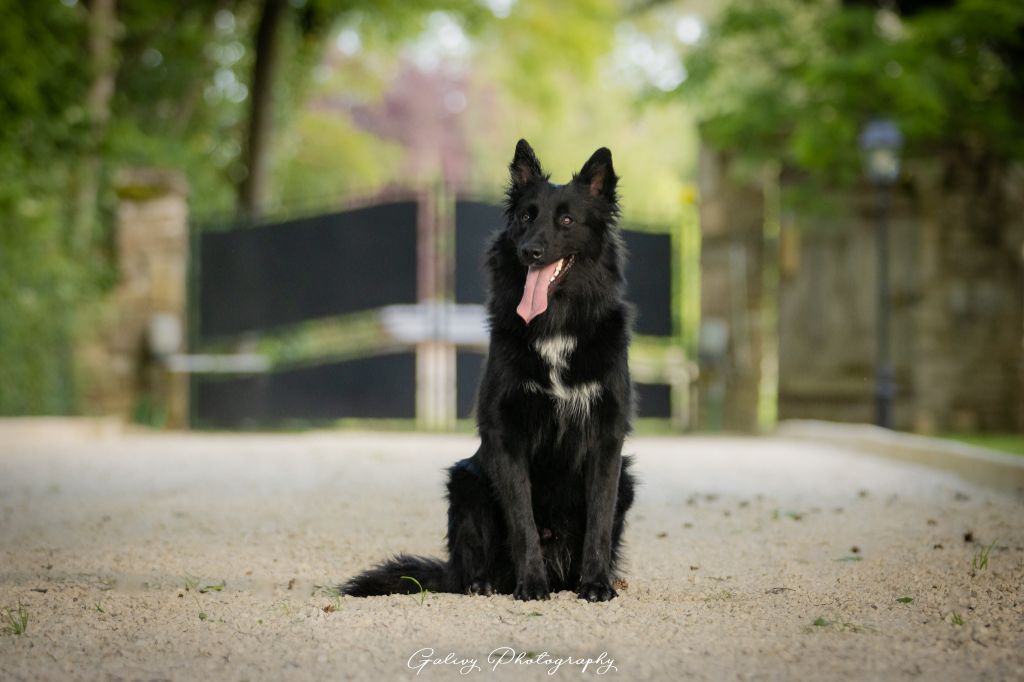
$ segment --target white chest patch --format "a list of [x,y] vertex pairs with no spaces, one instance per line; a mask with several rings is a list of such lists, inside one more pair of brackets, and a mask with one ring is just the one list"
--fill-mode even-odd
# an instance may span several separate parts
[[[588,417],[594,400],[600,395],[601,387],[597,381],[573,385],[568,385],[563,382],[562,371],[568,367],[570,357],[576,346],[576,339],[568,336],[553,336],[537,342],[534,347],[549,367],[550,394],[555,400],[557,409],[561,416],[582,420]],[[541,389],[535,382],[530,382],[534,387]]]
[[575,349],[576,345],[576,338],[565,336],[552,336],[535,343],[535,348],[542,358],[553,368],[565,368],[568,364],[568,358]]

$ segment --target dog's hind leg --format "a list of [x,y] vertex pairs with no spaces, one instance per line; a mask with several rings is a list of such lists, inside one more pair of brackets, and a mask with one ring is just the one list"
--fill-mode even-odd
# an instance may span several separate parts
[[625,523],[625,515],[633,504],[636,481],[635,475],[629,470],[633,460],[632,456],[623,456],[619,479],[615,513],[612,530],[612,564],[613,572],[617,574],[618,565],[621,558],[621,541]]
[[498,554],[505,550],[504,526],[491,488],[474,459],[470,458],[458,462],[449,469],[448,492],[448,543],[453,591],[488,595],[494,592],[507,592],[509,579],[496,570],[499,565],[509,563],[500,561]]

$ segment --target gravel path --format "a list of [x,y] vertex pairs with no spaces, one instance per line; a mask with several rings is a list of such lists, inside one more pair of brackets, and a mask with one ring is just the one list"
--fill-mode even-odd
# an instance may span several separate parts
[[[547,602],[519,603],[507,597],[397,596],[361,600],[335,597],[323,589],[392,551],[440,553],[445,528],[442,467],[473,452],[475,439],[456,436],[315,433],[300,436],[135,435],[68,443],[0,437],[0,608],[22,605],[29,621],[24,635],[0,634],[0,679],[404,680],[413,678],[427,648],[438,658],[478,659],[465,678],[547,679],[557,660],[568,658],[552,677],[579,678],[582,659],[604,657],[585,671],[625,680],[834,679],[1024,680],[1024,500],[961,482],[947,474],[832,447],[779,439],[707,438],[640,438],[629,442],[642,482],[627,534],[627,584],[613,603],[588,605],[563,592]],[[419,678],[458,678],[459,664],[427,663]],[[487,655],[503,646],[522,655],[518,661],[489,665]],[[987,568],[972,570],[972,560],[992,541]]]

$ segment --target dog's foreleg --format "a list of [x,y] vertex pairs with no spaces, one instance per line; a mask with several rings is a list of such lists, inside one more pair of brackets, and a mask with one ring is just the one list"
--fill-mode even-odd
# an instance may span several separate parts
[[596,448],[584,458],[584,470],[586,497],[586,524],[581,571],[581,579],[578,596],[589,601],[606,601],[618,596],[612,584],[612,537],[622,459],[621,455],[623,438],[615,435],[602,434]]
[[548,599],[550,592],[538,532],[532,509],[532,494],[527,462],[524,456],[517,456],[490,442],[484,450],[486,454],[481,461],[491,481],[506,521],[513,560],[515,564],[516,584],[513,595],[518,600]]

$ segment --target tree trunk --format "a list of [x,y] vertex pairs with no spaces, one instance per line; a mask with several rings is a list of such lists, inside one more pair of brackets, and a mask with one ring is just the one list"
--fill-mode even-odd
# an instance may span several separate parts
[[280,26],[286,10],[285,0],[264,0],[258,25],[255,43],[255,59],[250,90],[250,108],[247,134],[243,158],[246,172],[239,186],[238,208],[240,213],[249,217],[256,217],[265,203],[268,189],[269,150],[273,129],[273,94],[274,78],[279,62],[279,40]]
[[114,92],[117,68],[114,56],[114,44],[116,28],[116,0],[92,0],[88,6],[88,46],[92,77],[86,100],[86,110],[90,124],[89,135],[81,162],[76,170],[74,182],[74,212],[72,218],[71,246],[75,253],[80,253],[89,248],[94,238],[102,162],[100,150],[110,116],[110,102]]

